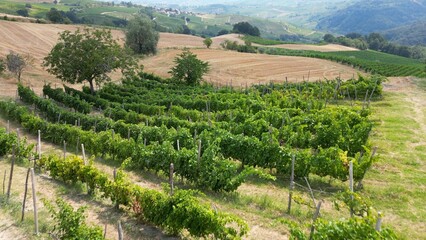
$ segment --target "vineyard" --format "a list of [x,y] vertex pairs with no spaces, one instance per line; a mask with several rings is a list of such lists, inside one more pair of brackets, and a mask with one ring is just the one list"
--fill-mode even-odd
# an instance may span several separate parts
[[364,70],[365,71],[374,74],[378,74],[389,77],[396,76],[407,76],[426,77],[426,74],[424,70],[424,64],[417,60],[401,57],[394,55],[368,50],[358,51],[321,52],[316,51],[296,50],[292,50],[277,48],[261,48],[261,52],[274,55],[297,56],[324,59],[329,60],[347,65]]
[[[233,192],[250,178],[260,178],[266,181],[273,181],[294,174],[295,179],[302,179],[313,175],[335,179],[343,182],[348,180],[349,162],[353,165],[353,179],[360,183],[375,159],[368,142],[368,138],[373,125],[369,118],[370,112],[369,107],[370,101],[381,99],[383,78],[379,76],[362,77],[343,82],[339,79],[317,82],[289,83],[261,85],[239,89],[229,88],[219,88],[208,85],[193,87],[167,81],[149,74],[142,73],[137,77],[123,80],[122,84],[107,84],[93,96],[86,87],[81,91],[66,86],[62,89],[44,85],[42,97],[38,96],[29,88],[18,84],[18,94],[22,103],[0,101],[0,113],[8,119],[18,122],[32,134],[42,133],[42,139],[60,146],[65,144],[78,153],[82,143],[88,153],[114,162],[124,169],[140,173],[151,171],[161,175],[169,172],[170,164],[174,164],[174,173],[188,184],[202,191],[212,191],[220,193]],[[165,193],[142,188],[130,182],[122,171],[113,181],[92,165],[86,165],[81,158],[71,156],[65,159],[51,154],[38,160],[38,167],[48,171],[52,177],[67,183],[86,182],[91,192],[100,192],[102,196],[119,205],[133,209],[135,217],[150,222],[175,235],[185,229],[194,237],[213,236],[224,239],[238,238],[248,233],[247,225],[242,219],[223,213],[213,211],[209,206],[199,202],[191,191],[178,190],[172,197]],[[16,139],[3,139],[5,148],[1,153],[5,154]],[[350,227],[352,223],[343,223]],[[28,150],[22,152],[28,154]]]

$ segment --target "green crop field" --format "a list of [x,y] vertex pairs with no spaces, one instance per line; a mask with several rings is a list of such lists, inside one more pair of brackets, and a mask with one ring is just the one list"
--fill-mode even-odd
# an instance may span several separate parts
[[389,77],[394,76],[407,76],[426,77],[426,73],[424,63],[416,60],[370,50],[358,51],[321,52],[301,50],[294,50],[275,48],[262,48],[261,51],[267,54],[291,56],[298,56],[316,58],[324,59],[333,61],[352,66],[374,74],[378,74]]
[[[32,7],[28,9],[30,18],[31,17],[40,18],[45,18],[46,14],[51,8],[56,8],[60,10],[67,11],[71,8],[69,6],[61,5],[56,5],[52,3],[31,3]],[[25,2],[9,1],[1,1],[0,4],[0,13],[4,13],[13,15],[17,15],[16,11],[21,9],[25,9]]]

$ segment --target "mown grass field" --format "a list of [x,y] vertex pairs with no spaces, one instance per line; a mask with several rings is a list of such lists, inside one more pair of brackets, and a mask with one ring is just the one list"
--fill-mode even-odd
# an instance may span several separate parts
[[426,153],[426,140],[425,136],[426,124],[426,113],[425,109],[426,95],[424,88],[418,87],[425,83],[425,78],[415,82],[405,78],[400,78],[395,80],[391,80],[382,101],[372,103],[373,117],[376,123],[371,139],[371,143],[379,148],[380,159],[366,176],[364,193],[369,196],[376,207],[385,213],[385,222],[394,226],[404,239],[424,239],[426,230],[425,220],[426,216],[426,209],[423,205],[426,201]]

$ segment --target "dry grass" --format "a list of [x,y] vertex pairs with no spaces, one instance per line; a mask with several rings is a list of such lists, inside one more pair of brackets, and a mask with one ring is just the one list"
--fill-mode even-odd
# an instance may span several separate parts
[[345,51],[359,51],[359,49],[344,46],[335,44],[318,45],[300,44],[282,44],[278,45],[275,45],[271,47],[280,48],[295,50],[309,50],[322,52],[326,52]]
[[[202,38],[188,35],[161,33],[159,45],[159,55],[145,59],[141,62],[146,66],[145,70],[167,77],[167,73],[173,65],[173,58],[181,51],[175,50],[186,47],[197,48],[193,50],[201,59],[209,61],[211,65],[211,72],[205,77],[207,81],[223,85],[231,82],[235,86],[248,85],[261,82],[282,81],[287,77],[289,81],[302,81],[303,79],[316,80],[324,78],[333,78],[340,76],[345,79],[352,77],[357,71],[349,67],[328,61],[315,59],[296,57],[272,56],[256,54],[248,54],[225,51],[218,49],[220,43],[226,39],[241,41],[236,33],[213,38],[213,49],[209,50],[204,47]],[[22,77],[22,81],[33,88],[37,93],[41,93],[41,89],[45,82],[56,84],[62,84],[56,78],[48,74],[41,66],[42,61],[57,41],[59,32],[66,30],[72,31],[85,26],[49,24],[37,24],[33,23],[0,21],[0,35],[3,39],[0,43],[0,58],[12,51],[22,54],[29,54],[34,60],[33,64],[26,69]],[[16,89],[16,79],[11,76],[0,76],[0,96],[14,96]],[[124,35],[122,31],[112,30],[113,36],[123,44]],[[112,79],[119,79],[121,75],[115,74]],[[324,46],[315,46],[305,45],[309,47],[326,47]]]
[[373,103],[374,119],[377,123],[371,135],[371,143],[379,147],[380,160],[366,176],[364,193],[371,198],[375,207],[384,213],[384,223],[390,225],[396,229],[400,235],[406,239],[425,239],[426,226],[424,220],[426,216],[426,209],[424,204],[426,200],[426,164],[425,160],[426,140],[425,136],[426,132],[426,91],[416,86],[415,81],[424,83],[425,79],[416,80],[411,78],[404,77],[402,78],[390,78],[389,82],[385,83],[385,100]]
[[[231,84],[238,87],[253,84],[275,82],[283,82],[286,78],[290,81],[296,82],[306,80],[314,81],[326,78],[333,79],[339,76],[344,79],[348,79],[357,74],[357,71],[350,67],[324,60],[301,57],[277,56],[243,53],[213,49],[195,49],[191,50],[202,60],[210,62],[211,70],[204,78],[207,82],[222,85]],[[174,49],[166,49],[161,51],[155,56],[144,59],[142,62],[145,67],[145,71],[154,73],[164,77],[169,77],[168,71],[174,65],[173,58],[182,51]]]

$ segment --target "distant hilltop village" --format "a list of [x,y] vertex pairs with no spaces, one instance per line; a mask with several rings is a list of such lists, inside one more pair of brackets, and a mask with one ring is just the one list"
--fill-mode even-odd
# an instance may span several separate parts
[[179,9],[170,8],[166,8],[158,7],[154,6],[153,9],[157,12],[164,14],[165,14],[170,17],[171,16],[175,16],[183,14],[187,15],[191,15],[195,16],[196,14],[194,12],[188,11],[183,11]]

